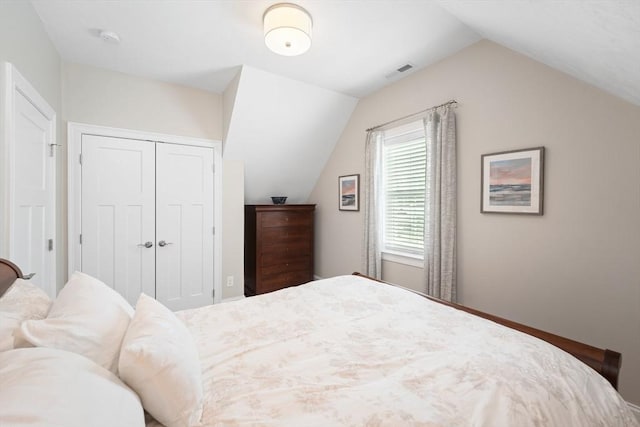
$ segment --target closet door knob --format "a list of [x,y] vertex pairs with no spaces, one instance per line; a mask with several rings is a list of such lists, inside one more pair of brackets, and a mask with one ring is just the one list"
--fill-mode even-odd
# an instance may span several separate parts
[[173,244],[174,243],[168,242],[164,242],[166,241],[162,240],[158,242],[158,246],[162,247],[166,247],[165,246]]
[[148,241],[143,244],[139,244],[136,246],[140,247],[151,248],[153,245],[154,244],[150,241]]

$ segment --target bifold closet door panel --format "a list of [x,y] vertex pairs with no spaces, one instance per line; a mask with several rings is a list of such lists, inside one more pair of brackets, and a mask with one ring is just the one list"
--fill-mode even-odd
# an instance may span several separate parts
[[199,147],[162,143],[157,143],[156,148],[156,238],[157,242],[156,255],[156,299],[174,311],[213,303],[214,265],[214,157],[212,148]]
[[156,190],[155,173],[155,144],[144,141],[98,136],[82,135],[82,271],[98,278],[121,294],[134,306],[141,291],[155,297],[156,254],[155,223],[155,194]]

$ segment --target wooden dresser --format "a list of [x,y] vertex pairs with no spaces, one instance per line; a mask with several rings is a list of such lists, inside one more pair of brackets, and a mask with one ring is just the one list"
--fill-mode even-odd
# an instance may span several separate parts
[[245,262],[244,266],[245,280],[245,296],[251,296],[261,294],[304,283],[313,280],[314,262],[314,215],[315,205],[288,205],[245,205]]

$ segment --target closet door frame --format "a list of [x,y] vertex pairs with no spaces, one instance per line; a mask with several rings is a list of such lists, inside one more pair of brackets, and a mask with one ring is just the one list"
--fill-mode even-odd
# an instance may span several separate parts
[[222,223],[221,219],[222,211],[221,207],[222,199],[222,141],[156,133],[79,123],[69,122],[67,127],[68,135],[67,163],[68,217],[67,227],[68,245],[68,276],[76,270],[80,271],[82,263],[82,247],[80,242],[82,218],[81,163],[82,135],[91,135],[148,141],[150,143],[167,143],[191,146],[208,147],[213,149],[214,157],[214,272],[214,293],[213,300],[214,304],[222,301]]

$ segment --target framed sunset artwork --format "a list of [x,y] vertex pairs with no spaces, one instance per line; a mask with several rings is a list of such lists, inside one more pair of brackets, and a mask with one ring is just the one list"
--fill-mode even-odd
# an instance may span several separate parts
[[355,175],[339,176],[339,210],[344,211],[359,211],[359,174],[353,174]]
[[487,154],[481,156],[481,213],[505,213],[543,215],[543,181],[544,147],[535,148]]

